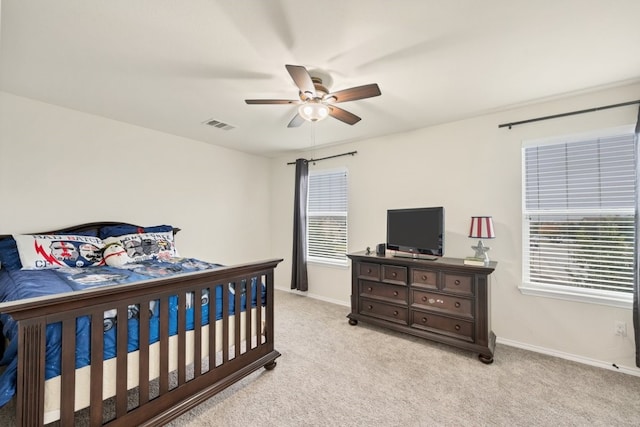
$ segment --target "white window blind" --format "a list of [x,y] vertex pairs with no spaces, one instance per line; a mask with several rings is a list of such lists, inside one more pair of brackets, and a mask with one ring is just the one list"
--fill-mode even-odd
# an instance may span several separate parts
[[347,207],[348,203],[347,190],[347,169],[326,171],[313,171],[309,173],[308,196],[308,213],[307,235],[308,261],[326,262],[335,264],[346,265],[347,261]]
[[636,149],[633,133],[621,135],[579,141],[527,147],[523,148],[524,186],[524,282],[528,285],[569,287],[575,290],[632,293],[634,274],[635,209]]

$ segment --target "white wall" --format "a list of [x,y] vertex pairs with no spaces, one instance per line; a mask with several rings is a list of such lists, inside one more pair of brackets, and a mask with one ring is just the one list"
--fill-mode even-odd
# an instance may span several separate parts
[[[614,363],[633,373],[640,373],[635,367],[635,355],[632,335],[624,338],[613,335],[614,320],[624,320],[632,330],[631,310],[598,305],[523,295],[518,289],[521,279],[522,236],[521,215],[521,140],[577,133],[635,123],[637,115],[637,105],[519,126],[512,129],[498,128],[499,124],[622,102],[640,98],[640,84],[556,100],[415,131],[341,145],[315,151],[312,155],[317,158],[355,150],[359,154],[322,161],[310,169],[320,169],[346,166],[349,171],[349,251],[360,251],[385,241],[386,209],[443,205],[446,211],[445,256],[462,257],[474,254],[470,246],[476,243],[467,238],[470,216],[475,215],[493,215],[497,238],[489,242],[491,258],[499,263],[492,277],[492,327],[500,341],[603,366]],[[276,271],[276,286],[283,289],[290,288],[291,248],[294,166],[286,166],[296,155],[273,159],[271,164],[272,188],[271,222],[273,255],[286,258]],[[348,305],[350,296],[350,269],[309,265],[309,295]],[[301,153],[299,157],[310,157],[310,153]]]
[[181,228],[176,243],[181,255],[229,264],[269,258],[269,164],[266,159],[170,135],[0,92],[0,234],[43,231],[80,223],[106,220],[130,222],[140,225],[170,224]]

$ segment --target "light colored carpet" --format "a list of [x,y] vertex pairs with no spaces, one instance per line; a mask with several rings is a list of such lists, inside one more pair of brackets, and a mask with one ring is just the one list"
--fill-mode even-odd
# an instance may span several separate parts
[[256,372],[173,422],[171,426],[512,426],[640,426],[640,378],[501,345],[497,346],[494,364],[488,365],[479,362],[475,354],[358,323],[352,327],[347,320],[348,308],[285,292],[277,291],[275,347],[283,354],[274,370]]
[[[169,424],[174,427],[185,426],[443,426],[640,426],[640,378],[501,345],[497,345],[494,364],[488,365],[479,362],[475,354],[360,323],[356,326],[348,325],[348,308],[281,291],[275,291],[275,348],[283,353],[273,371],[259,370]],[[9,405],[0,410],[0,425],[12,425]]]

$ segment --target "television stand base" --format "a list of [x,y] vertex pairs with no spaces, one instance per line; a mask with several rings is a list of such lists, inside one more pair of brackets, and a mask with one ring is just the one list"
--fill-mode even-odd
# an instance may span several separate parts
[[404,258],[418,259],[422,260],[435,261],[439,259],[438,257],[429,255],[420,254],[406,253],[400,252],[396,252],[392,255],[395,257]]

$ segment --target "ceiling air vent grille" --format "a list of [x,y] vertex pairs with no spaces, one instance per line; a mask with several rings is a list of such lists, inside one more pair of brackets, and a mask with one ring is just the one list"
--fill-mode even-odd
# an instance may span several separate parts
[[216,128],[224,130],[230,130],[235,129],[235,126],[230,125],[226,123],[213,119],[211,119],[204,122],[202,122],[206,125]]

